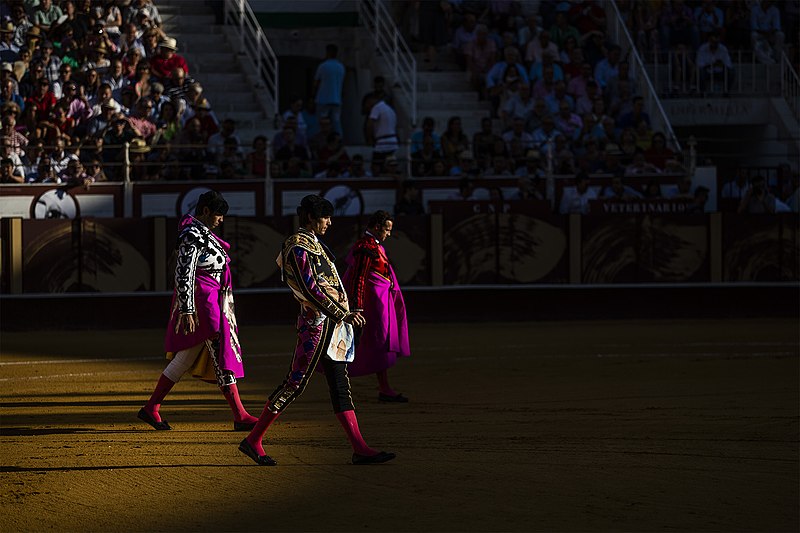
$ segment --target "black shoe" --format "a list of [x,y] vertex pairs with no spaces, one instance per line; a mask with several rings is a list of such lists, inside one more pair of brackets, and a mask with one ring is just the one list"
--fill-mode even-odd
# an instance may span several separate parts
[[402,394],[398,394],[394,396],[387,395],[379,392],[378,400],[382,402],[408,403],[409,399]]
[[165,421],[160,422],[155,420],[155,418],[142,408],[141,408],[137,415],[138,418],[147,423],[157,430],[172,430],[171,426]]
[[367,456],[361,455],[354,453],[352,457],[352,463],[356,465],[377,464],[386,462],[392,460],[397,456],[394,453],[381,451],[377,454],[372,456]]
[[255,426],[256,422],[238,422],[234,421],[233,430],[236,431],[248,431],[252,430]]
[[276,466],[277,462],[273,459],[267,455],[259,456],[257,453],[246,439],[243,439],[239,445],[238,449],[243,453],[255,461],[258,465],[265,466]]

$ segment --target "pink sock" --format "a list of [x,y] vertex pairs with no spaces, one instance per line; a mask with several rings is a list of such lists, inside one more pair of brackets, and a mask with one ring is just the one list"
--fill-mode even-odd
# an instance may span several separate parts
[[236,384],[231,384],[220,388],[223,394],[230,406],[233,413],[235,422],[253,423],[257,421],[257,418],[249,414],[242,405],[237,386]]
[[261,415],[258,419],[255,426],[248,435],[246,439],[256,452],[260,455],[266,455],[262,444],[262,440],[267,430],[274,420],[278,418],[281,412],[275,413],[269,410],[269,403],[266,404]]
[[370,456],[378,454],[379,452],[369,447],[364,440],[360,432],[356,416],[354,410],[345,411],[335,414],[341,424],[345,431],[353,449],[354,453],[365,456]]
[[388,374],[387,370],[383,370],[376,373],[378,381],[380,394],[381,393],[388,396],[396,396],[399,394],[390,387],[388,380]]
[[143,408],[146,411],[158,422],[162,421],[159,414],[160,405],[175,383],[163,374],[162,374],[150,398]]

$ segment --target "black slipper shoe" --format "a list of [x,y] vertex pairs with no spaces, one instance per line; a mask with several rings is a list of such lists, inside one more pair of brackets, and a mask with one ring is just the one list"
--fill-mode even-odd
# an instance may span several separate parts
[[162,420],[161,422],[157,421],[153,416],[142,408],[141,408],[137,415],[138,418],[143,421],[150,425],[157,430],[172,430],[171,426],[165,421]]
[[238,449],[243,453],[255,461],[258,465],[265,466],[276,466],[277,462],[273,459],[267,455],[263,455],[259,456],[257,453],[246,439],[243,439],[239,445]]
[[377,464],[386,462],[392,460],[397,456],[394,453],[381,451],[377,454],[372,456],[367,456],[361,455],[354,453],[352,457],[352,463],[356,465]]
[[402,394],[397,394],[396,396],[392,396],[381,393],[379,393],[378,399],[382,402],[406,403],[410,400]]

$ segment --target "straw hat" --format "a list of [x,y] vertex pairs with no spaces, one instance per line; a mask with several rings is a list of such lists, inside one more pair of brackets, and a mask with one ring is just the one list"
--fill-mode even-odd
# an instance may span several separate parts
[[158,46],[162,48],[166,48],[175,51],[177,48],[177,43],[176,39],[170,37],[166,37],[159,42]]
[[14,76],[17,80],[21,80],[24,76],[28,68],[28,64],[22,61],[16,61],[13,66],[13,70]]
[[132,153],[148,153],[151,149],[146,143],[143,139],[137,138],[132,140],[129,147],[129,151]]
[[13,23],[11,22],[6,22],[1,25],[0,26],[0,33],[10,33],[14,32],[15,28]]

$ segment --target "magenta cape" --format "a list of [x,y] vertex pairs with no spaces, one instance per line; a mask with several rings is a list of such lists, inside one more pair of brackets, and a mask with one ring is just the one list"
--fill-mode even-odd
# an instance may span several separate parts
[[[410,355],[406,311],[403,297],[393,269],[389,266],[393,283],[373,271],[368,274],[365,287],[363,316],[367,319],[356,348],[355,361],[348,364],[348,375],[353,376],[369,375],[393,367],[397,357],[406,357]],[[349,255],[346,260],[348,265],[343,281],[345,287],[355,286],[350,278],[354,275],[353,257]]]
[[[222,285],[200,268],[196,272],[195,295],[195,306],[199,324],[194,333],[187,335],[175,332],[175,326],[179,320],[180,314],[176,301],[176,296],[173,292],[170,316],[165,337],[165,351],[170,352],[177,352],[197,345],[213,337],[218,333],[220,337],[218,361],[220,369],[232,372],[236,378],[242,378],[244,374],[240,347],[238,343],[238,328],[234,313],[231,285],[230,258],[227,257],[226,267],[222,275]],[[212,233],[226,251],[230,250],[230,245]],[[181,221],[181,229],[187,223],[191,222],[188,217]],[[227,316],[223,309],[227,306]]]

